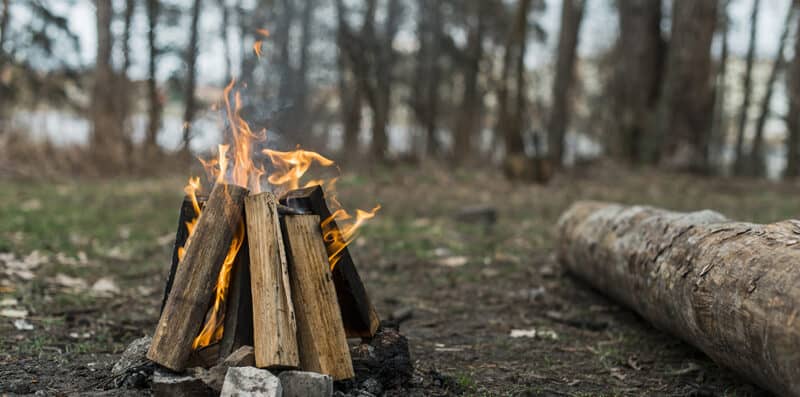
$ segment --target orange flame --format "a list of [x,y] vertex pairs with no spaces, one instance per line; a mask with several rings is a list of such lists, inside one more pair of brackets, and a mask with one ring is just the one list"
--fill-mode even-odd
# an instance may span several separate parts
[[268,182],[273,185],[280,187],[288,191],[299,188],[299,182],[314,162],[316,162],[324,167],[328,167],[334,165],[333,161],[315,152],[299,149],[289,152],[283,152],[264,148],[263,153],[267,155],[276,169],[268,178]]
[[224,260],[218,278],[216,286],[215,301],[208,319],[199,335],[193,340],[193,349],[206,346],[221,339],[223,335],[224,328],[223,325],[225,314],[223,310],[223,305],[226,301],[227,292],[230,284],[230,277],[234,262],[245,238],[244,223],[240,222]]
[[320,225],[323,231],[323,238],[326,244],[327,253],[329,257],[330,268],[332,271],[339,261],[345,248],[355,239],[358,229],[368,220],[374,217],[381,207],[378,205],[369,211],[356,210],[356,220],[341,227],[337,227],[336,221],[348,220],[352,218],[344,209],[338,209],[329,217],[322,221]]
[[253,45],[253,50],[256,55],[256,56],[260,58],[262,55],[262,49],[263,41],[261,40],[256,40]]

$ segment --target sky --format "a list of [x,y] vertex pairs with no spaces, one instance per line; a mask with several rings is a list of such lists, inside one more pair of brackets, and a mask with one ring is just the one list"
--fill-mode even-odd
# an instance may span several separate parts
[[[586,56],[612,45],[617,33],[617,18],[612,6],[614,0],[588,0],[579,45],[579,55]],[[221,83],[224,77],[224,60],[222,52],[220,17],[214,2],[206,2],[201,24],[201,55],[199,59],[199,74],[201,83]],[[784,18],[790,0],[762,0],[757,33],[757,57],[774,57]],[[94,43],[96,37],[93,0],[76,0],[72,7],[68,7],[69,0],[53,1],[55,8],[69,10],[69,19],[72,30],[79,35],[82,45],[80,57],[85,65],[92,64],[95,52]],[[531,67],[550,62],[554,52],[559,26],[561,0],[546,0],[547,8],[540,20],[548,35],[548,42],[533,46],[526,61]],[[732,24],[729,38],[731,53],[741,55],[746,53],[749,37],[749,18],[753,0],[732,0],[729,8]],[[135,62],[132,73],[136,79],[145,75],[146,45],[144,34],[146,30],[144,13],[139,12],[134,22],[134,29],[140,33],[135,35],[132,45]],[[160,36],[160,40],[178,45],[182,44],[188,34],[185,27],[165,29]],[[164,74],[180,68],[180,61],[173,57],[163,59],[160,66]],[[114,28],[117,32],[122,27],[118,23]],[[122,4],[117,1],[115,7]],[[236,36],[232,28],[231,35]],[[239,39],[233,36],[232,41]]]

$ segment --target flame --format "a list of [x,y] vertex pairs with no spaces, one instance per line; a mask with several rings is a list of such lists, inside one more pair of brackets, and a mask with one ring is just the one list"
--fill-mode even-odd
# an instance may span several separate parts
[[[301,186],[301,180],[315,163],[322,167],[335,167],[335,162],[318,153],[298,148],[293,151],[280,151],[268,149],[258,151],[256,147],[267,140],[266,130],[252,131],[248,123],[241,117],[242,99],[239,92],[234,90],[236,83],[234,78],[224,89],[224,108],[227,123],[226,129],[230,136],[230,145],[218,144],[216,157],[200,160],[210,180],[217,184],[233,184],[248,188],[253,195],[262,191],[262,179],[266,179],[269,189],[278,195]],[[356,210],[355,218],[344,210],[336,197],[336,185],[338,177],[323,179],[312,179],[302,183],[304,187],[319,185],[324,187],[326,200],[334,213],[320,224],[327,250],[331,269],[338,263],[344,250],[355,238],[360,227],[369,219],[374,217],[380,206],[368,211]],[[224,311],[231,272],[237,254],[246,236],[243,223],[238,227],[222,265],[215,288],[214,302],[201,331],[193,342],[193,348],[198,349],[220,340],[223,334]],[[193,235],[201,210],[196,197],[202,186],[198,177],[191,177],[184,190],[190,198],[197,217],[186,223],[189,234],[185,247],[178,248],[178,256],[181,261]],[[254,46],[255,53],[260,56],[262,41],[258,40]],[[263,163],[254,159],[253,154],[266,155]],[[265,37],[269,37],[269,30],[259,28],[258,33]],[[269,174],[264,170],[271,169]]]
[[278,186],[286,190],[291,190],[299,188],[299,181],[315,161],[325,168],[335,164],[333,161],[315,152],[299,149],[289,152],[283,152],[264,148],[263,153],[268,156],[276,170],[267,178],[270,184]]
[[225,314],[223,310],[223,305],[226,301],[227,292],[230,284],[230,275],[238,252],[241,247],[245,237],[244,228],[244,223],[240,222],[224,260],[218,278],[216,286],[215,301],[207,321],[199,335],[193,340],[193,348],[195,349],[206,346],[221,339],[224,331],[223,323]]
[[262,55],[262,49],[263,41],[261,40],[256,40],[253,45],[253,50],[256,55],[256,56],[260,58]]
[[345,248],[354,240],[360,227],[368,220],[374,217],[381,207],[378,205],[368,212],[360,209],[356,209],[356,220],[339,227],[333,222],[352,219],[352,216],[343,209],[338,209],[329,217],[322,221],[320,225],[323,231],[323,238],[325,242],[331,271],[339,261]]

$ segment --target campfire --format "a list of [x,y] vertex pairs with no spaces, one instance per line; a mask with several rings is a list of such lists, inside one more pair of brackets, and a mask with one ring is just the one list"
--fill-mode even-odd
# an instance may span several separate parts
[[300,149],[286,152],[260,148],[266,141],[266,130],[254,132],[240,116],[241,99],[233,81],[224,90],[230,145],[220,145],[217,158],[202,161],[214,186],[205,196],[198,177],[190,178],[181,210],[170,272],[167,280],[160,318],[146,358],[176,372],[195,366],[211,367],[243,346],[253,346],[256,367],[272,369],[294,368],[328,375],[336,380],[353,379],[354,373],[347,337],[373,337],[381,323],[347,249],[359,227],[379,210],[379,205],[369,211],[357,210],[354,217],[342,208],[335,196],[336,178],[312,180],[300,186],[305,174],[312,166],[333,167],[334,162],[317,153]]

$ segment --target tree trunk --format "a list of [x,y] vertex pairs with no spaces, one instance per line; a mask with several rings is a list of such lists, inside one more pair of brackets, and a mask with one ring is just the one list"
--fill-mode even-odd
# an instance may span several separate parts
[[791,22],[796,6],[796,2],[792,1],[787,12],[783,30],[780,37],[777,52],[766,84],[765,93],[761,101],[760,110],[755,129],[755,134],[749,157],[750,174],[754,176],[763,176],[766,172],[765,155],[763,151],[763,137],[765,125],[767,120],[770,115],[770,107],[775,83],[779,74],[785,65],[786,61],[783,53],[790,29]]
[[400,0],[388,0],[385,23],[382,36],[377,49],[377,67],[374,71],[375,87],[372,103],[373,117],[371,153],[374,160],[385,160],[388,150],[388,135],[387,130],[390,125],[392,88],[394,81],[395,52],[393,48],[393,42],[399,28],[401,8]]
[[[783,175],[787,178],[794,178],[800,175],[800,71],[800,38],[795,38],[794,59],[790,67],[788,75],[788,95],[789,103],[787,117],[788,136],[787,141],[787,164]],[[798,20],[797,25],[800,29],[800,13],[798,13]]]
[[439,58],[441,50],[442,32],[441,34],[442,14],[440,2],[433,2],[422,0],[417,5],[419,13],[418,38],[420,48],[416,56],[416,68],[413,88],[412,107],[418,122],[423,128],[426,139],[426,154],[432,157],[437,156],[441,149],[437,134],[440,76]]
[[339,0],[335,2],[337,21],[337,53],[339,104],[340,115],[343,131],[343,137],[342,158],[350,162],[359,151],[359,137],[361,122],[362,99],[361,88],[354,73],[354,65],[348,52],[348,46],[352,44],[348,42],[351,38],[349,28],[346,23],[344,6],[343,1]]
[[657,138],[661,146],[661,163],[668,168],[684,171],[707,172],[707,148],[712,118],[710,117],[714,101],[711,80],[711,45],[717,17],[717,1],[674,0],[673,4],[672,31],[666,67],[666,72],[656,128],[658,129]]
[[469,30],[466,47],[466,59],[462,61],[463,69],[462,73],[464,88],[463,94],[459,107],[459,113],[454,132],[454,160],[459,164],[465,163],[472,155],[475,149],[474,142],[481,130],[481,110],[483,98],[479,85],[480,71],[480,65],[483,58],[484,46],[483,46],[485,27],[485,2],[468,2],[475,21]]
[[157,81],[157,63],[159,52],[156,43],[156,32],[160,10],[159,0],[147,0],[146,4],[147,8],[148,28],[147,36],[148,44],[148,77],[147,81],[148,99],[148,122],[145,140],[145,150],[150,158],[159,152],[157,140],[159,131],[161,127],[162,104],[158,90]]
[[617,2],[620,25],[620,32],[617,44],[616,66],[612,91],[614,119],[611,129],[617,132],[612,137],[609,154],[623,161],[634,164],[641,162],[644,158],[643,150],[647,140],[645,134],[650,124],[649,118],[656,108],[663,69],[663,40],[661,36],[661,0],[632,0]]
[[308,82],[309,66],[311,63],[310,53],[309,49],[313,42],[312,25],[314,22],[314,10],[316,6],[316,0],[306,0],[303,9],[301,17],[301,26],[300,49],[297,72],[295,74],[293,115],[292,120],[293,126],[292,128],[299,132],[308,133],[310,129],[310,114],[306,114],[309,106],[308,99]]
[[5,41],[7,34],[10,17],[10,0],[2,0],[3,8],[2,14],[0,16],[0,54],[5,54],[3,47],[4,47]]
[[93,125],[90,142],[95,160],[105,170],[118,171],[125,162],[126,153],[123,149],[122,138],[123,127],[118,114],[118,101],[115,94],[117,83],[112,66],[112,50],[113,42],[111,27],[113,12],[111,0],[96,0],[96,15],[97,47],[92,96],[91,116]]
[[121,133],[121,137],[123,148],[125,153],[133,153],[133,146],[132,129],[130,117],[134,111],[135,103],[135,96],[134,87],[129,77],[129,70],[132,62],[131,58],[130,43],[131,38],[132,20],[135,12],[136,0],[126,0],[124,14],[124,27],[122,41],[123,63],[119,79],[120,88],[119,99],[120,103],[119,114],[120,122],[123,126]]
[[729,367],[778,395],[800,395],[800,358],[795,351],[800,342],[800,321],[797,316],[800,305],[800,268],[794,265],[800,261],[800,252],[797,248],[798,221],[787,221],[764,225],[728,221],[721,215],[709,210],[691,213],[676,213],[649,207],[631,207],[593,202],[581,202],[572,206],[559,220],[557,250],[559,261],[571,272],[606,294],[633,309],[657,327],[673,334],[703,351],[719,364]]
[[198,54],[199,18],[202,0],[194,0],[192,11],[192,16],[190,30],[190,38],[185,59],[187,70],[184,95],[185,105],[183,120],[182,151],[187,155],[190,151],[190,144],[192,137],[192,125],[196,110],[196,99],[195,94],[197,75],[196,65]]
[[[502,64],[500,87],[498,94],[498,111],[497,132],[503,135],[506,158],[518,155],[524,155],[525,150],[521,127],[517,122],[519,118],[516,112],[522,108],[516,101],[525,96],[520,96],[519,91],[525,88],[519,86],[519,71],[520,63],[525,61],[518,58],[524,55],[522,51],[525,47],[523,42],[526,41],[527,23],[527,18],[531,2],[530,0],[520,0],[515,15],[515,19],[511,26],[506,39]],[[511,97],[512,91],[516,94],[513,102]]]
[[736,176],[744,174],[746,160],[744,157],[744,142],[750,104],[752,75],[752,70],[755,54],[757,25],[760,2],[760,0],[754,0],[750,21],[750,36],[748,50],[746,57],[746,63],[745,72],[743,78],[743,98],[738,120],[737,129],[737,134],[733,172]]
[[570,105],[570,98],[569,94],[574,77],[575,62],[580,28],[584,9],[584,0],[564,0],[562,6],[561,23],[555,73],[552,94],[552,103],[550,115],[548,122],[548,147],[552,164],[556,166],[562,166],[565,149],[565,137],[569,119]]
[[727,66],[729,55],[729,39],[728,35],[730,26],[730,19],[727,9],[730,0],[720,0],[722,9],[721,8],[719,18],[721,25],[721,52],[717,67],[714,90],[715,96],[714,110],[711,130],[711,134],[708,153],[710,165],[718,169],[722,169],[723,161],[723,153],[727,139],[727,120],[725,108],[727,87],[726,86]]
[[230,26],[230,10],[227,4],[226,0],[218,0],[218,6],[220,7],[222,22],[221,34],[223,42],[223,46],[225,61],[225,72],[224,83],[228,83],[232,78],[232,59],[229,30]]

